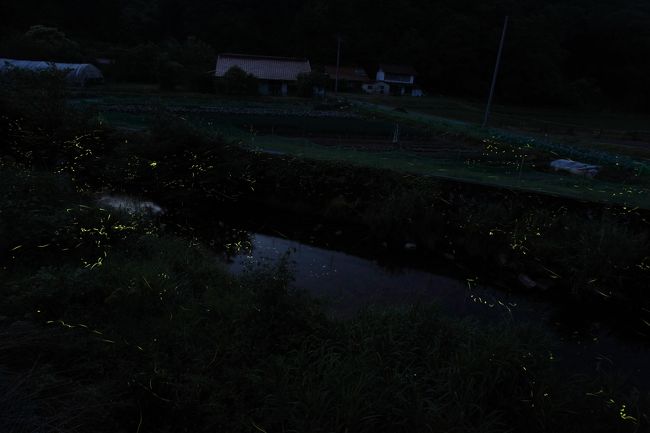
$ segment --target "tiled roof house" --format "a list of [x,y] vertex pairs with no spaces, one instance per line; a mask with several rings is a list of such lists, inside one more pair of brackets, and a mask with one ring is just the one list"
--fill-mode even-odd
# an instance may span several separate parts
[[222,78],[228,70],[235,66],[256,77],[259,81],[259,93],[263,95],[275,94],[286,95],[288,92],[288,86],[297,80],[299,73],[311,73],[311,67],[308,59],[281,57],[262,56],[238,54],[219,54],[217,61],[215,75]]
[[[338,76],[339,80],[354,82],[366,82],[370,80],[364,68],[358,67],[342,67],[342,66],[338,68]],[[334,79],[337,75],[337,70],[336,66],[328,65],[324,67],[325,72],[330,79]]]
[[[370,79],[365,70],[366,69],[356,66],[349,67],[339,66],[338,71],[339,89],[346,91],[361,91],[362,84],[369,82]],[[337,77],[337,67],[333,65],[328,65],[323,68],[333,86],[333,84]]]

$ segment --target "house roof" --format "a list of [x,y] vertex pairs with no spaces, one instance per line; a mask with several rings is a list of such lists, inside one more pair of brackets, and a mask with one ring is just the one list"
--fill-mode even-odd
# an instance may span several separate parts
[[[360,67],[352,66],[354,67],[339,67],[338,76],[340,80],[350,81],[365,82],[369,81],[369,77],[364,69]],[[328,65],[324,67],[326,73],[330,78],[334,79],[336,76],[336,66]]]
[[267,80],[296,81],[298,74],[311,72],[311,67],[308,59],[281,57],[261,56],[238,54],[219,54],[217,61],[215,75],[221,78],[231,67],[236,66],[260,79]]
[[417,73],[413,67],[409,65],[404,65],[384,64],[380,64],[378,68],[384,71],[384,72],[389,74],[404,75],[412,75],[416,77]]

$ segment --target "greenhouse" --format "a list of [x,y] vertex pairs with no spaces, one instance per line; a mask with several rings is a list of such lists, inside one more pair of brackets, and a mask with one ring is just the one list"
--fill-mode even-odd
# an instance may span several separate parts
[[84,87],[91,84],[103,83],[104,78],[102,73],[98,68],[91,64],[56,63],[52,62],[20,60],[8,59],[0,58],[0,72],[6,71],[12,68],[29,70],[34,71],[41,71],[53,68],[56,70],[66,72],[66,79],[69,85]]

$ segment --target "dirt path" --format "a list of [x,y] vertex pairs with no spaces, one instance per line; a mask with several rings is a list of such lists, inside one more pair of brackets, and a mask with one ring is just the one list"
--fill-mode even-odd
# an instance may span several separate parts
[[149,113],[154,113],[161,110],[174,113],[185,114],[236,114],[272,116],[289,116],[306,117],[329,118],[359,118],[358,114],[347,111],[321,110],[294,108],[276,108],[216,106],[165,105],[161,107],[149,104],[100,104],[96,106],[100,111],[107,112],[114,112],[134,114]]

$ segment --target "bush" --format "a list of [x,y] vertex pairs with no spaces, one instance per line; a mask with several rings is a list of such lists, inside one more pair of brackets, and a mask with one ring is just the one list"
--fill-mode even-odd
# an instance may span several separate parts
[[21,161],[29,163],[36,161],[43,163],[48,163],[56,159],[55,155],[59,152],[61,144],[59,132],[64,126],[68,111],[65,104],[66,90],[64,74],[54,69],[36,72],[27,70],[11,69],[0,74],[0,121],[2,125],[0,129],[3,133],[2,148],[0,148],[0,155],[9,155]]
[[194,91],[208,93],[214,93],[215,89],[213,69],[214,71],[215,54],[214,49],[206,43],[195,37],[189,37],[186,41],[175,50],[171,51],[170,55],[179,62],[184,65],[186,73],[185,78],[186,85],[189,90]]
[[173,90],[184,81],[185,69],[181,63],[169,60],[161,60],[159,64],[157,73],[159,86],[161,90]]
[[15,68],[11,68],[0,74],[0,113],[15,119],[25,119],[39,126],[41,130],[48,133],[59,127],[63,122],[66,110],[65,106],[66,90],[65,73],[53,68],[41,71],[34,71]]
[[251,96],[258,94],[258,80],[251,74],[247,73],[237,66],[233,66],[224,74],[219,83],[221,92],[228,95]]
[[38,163],[50,167],[56,166],[76,176],[80,174],[80,170],[90,169],[97,164],[106,144],[106,131],[99,123],[96,114],[93,110],[77,111],[66,105],[67,90],[64,73],[56,70],[35,71],[16,69],[11,69],[4,73],[0,73],[0,130],[6,140],[0,142],[0,156],[9,156],[15,160],[30,165]]
[[[144,225],[122,214],[77,204],[84,200],[59,176],[4,168],[0,185],[4,227],[0,239],[8,239],[0,275],[0,312],[15,324],[0,330],[0,363],[25,380],[21,389],[30,390],[24,404],[46,401],[38,415],[46,419],[59,414],[54,425],[62,431],[73,426],[80,431],[136,431],[139,424],[148,431],[351,431],[360,432],[467,431],[588,432],[641,431],[647,427],[647,403],[641,395],[626,395],[600,378],[591,380],[568,378],[560,361],[549,356],[544,334],[528,327],[480,324],[446,318],[430,307],[371,310],[345,322],[328,320],[318,305],[292,286],[287,260],[235,277],[218,264],[216,256],[195,241],[162,234],[155,224]],[[430,204],[439,193],[394,190],[383,227],[392,227],[394,217],[415,219],[409,230],[418,230],[418,218],[427,223]],[[603,256],[622,232],[601,232]],[[3,397],[8,386],[0,375],[0,408],[19,414]],[[358,184],[352,176],[359,171],[351,168],[346,177],[331,183]],[[186,131],[181,147],[203,143]],[[391,181],[381,178],[374,194],[383,195]],[[497,208],[482,215],[487,221],[503,213]],[[152,134],[160,139],[168,133],[161,124]],[[182,150],[167,144],[177,160]],[[648,250],[640,241],[639,250]]]
[[319,72],[314,71],[312,72],[299,74],[297,78],[297,95],[303,97],[312,97],[322,89],[325,89],[328,83],[328,79],[326,75]]

